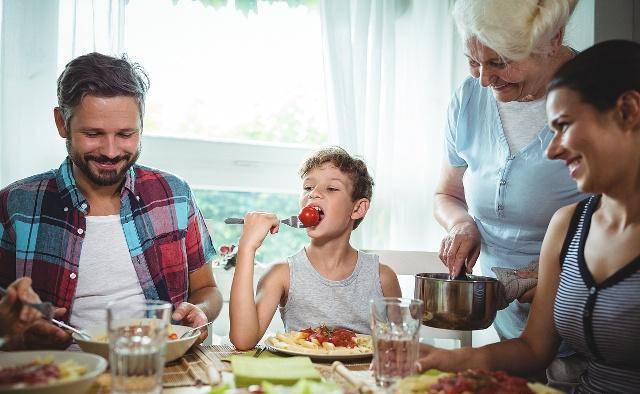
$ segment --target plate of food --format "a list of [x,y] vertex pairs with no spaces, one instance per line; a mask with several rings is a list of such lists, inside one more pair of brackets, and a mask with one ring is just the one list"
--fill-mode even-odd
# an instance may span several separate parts
[[562,394],[562,392],[541,383],[532,383],[523,378],[510,375],[503,371],[488,371],[472,369],[455,373],[449,373],[432,369],[420,374],[407,377],[397,382],[393,387],[393,394],[432,393],[442,394],[457,393],[494,393],[498,392],[505,393],[534,394]]
[[309,328],[299,331],[293,331],[286,333],[279,333],[274,336],[267,338],[265,345],[268,350],[274,352],[292,355],[302,355],[321,360],[338,360],[367,358],[372,356],[373,352],[373,347],[371,335],[358,334],[350,330],[343,328],[330,328],[323,325],[315,328]]
[[[199,335],[199,331],[180,340],[181,335],[191,330],[191,327],[176,325],[170,325],[167,337],[167,343],[165,357],[165,362],[170,362],[182,357],[195,342]],[[91,341],[75,333],[72,336],[84,352],[100,355],[108,360],[109,356],[108,340],[106,327],[100,326],[87,328],[83,330],[91,336]]]
[[16,352],[4,352],[0,358],[0,393],[18,393],[22,394],[33,393],[54,394],[83,393],[87,391],[97,377],[105,371],[107,364],[105,359],[96,355],[78,352],[60,351],[20,351]]

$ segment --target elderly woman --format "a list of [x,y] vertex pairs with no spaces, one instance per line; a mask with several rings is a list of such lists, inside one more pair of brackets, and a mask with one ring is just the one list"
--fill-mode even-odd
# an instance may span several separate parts
[[546,107],[554,135],[547,148],[547,156],[566,166],[580,191],[595,194],[581,202],[562,208],[553,216],[544,240],[541,253],[538,289],[525,330],[519,338],[474,349],[469,348],[447,351],[426,347],[426,356],[420,360],[421,368],[431,367],[449,371],[479,368],[523,373],[545,366],[554,358],[561,339],[589,358],[588,368],[581,377],[577,392],[632,393],[640,388],[640,342],[636,335],[640,330],[640,173],[640,43],[617,40],[598,44],[582,53],[562,67],[551,82]]
[[[469,272],[478,260],[483,275],[492,276],[491,267],[503,267],[514,271],[529,267],[529,276],[535,277],[536,265],[545,231],[554,212],[559,208],[585,198],[578,191],[563,163],[550,161],[543,154],[553,136],[546,124],[545,103],[546,86],[557,69],[575,55],[575,51],[563,44],[563,30],[575,6],[576,0],[457,0],[453,14],[464,41],[471,74],[455,94],[449,108],[447,128],[445,132],[447,154],[436,193],[434,207],[435,217],[448,233],[441,243],[440,257],[454,276],[464,269]],[[498,313],[494,325],[501,339],[517,338],[524,328],[533,294],[533,289]],[[561,355],[568,355],[573,352],[567,348]]]

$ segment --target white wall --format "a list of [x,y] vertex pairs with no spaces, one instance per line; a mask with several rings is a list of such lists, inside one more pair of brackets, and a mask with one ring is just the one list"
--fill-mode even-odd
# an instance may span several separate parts
[[595,0],[579,0],[571,19],[565,30],[565,40],[570,46],[579,51],[583,50],[594,44],[594,22]]
[[57,134],[53,120],[52,109],[56,103],[57,30],[58,0],[3,0],[0,71],[1,96],[0,103],[0,186],[13,181],[58,165],[65,153],[63,141]]

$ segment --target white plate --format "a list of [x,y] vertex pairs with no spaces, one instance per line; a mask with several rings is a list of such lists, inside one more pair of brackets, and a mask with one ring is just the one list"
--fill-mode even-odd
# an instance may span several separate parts
[[[183,339],[167,340],[165,359],[166,363],[173,361],[183,356],[195,342],[199,335],[199,331],[194,334]],[[108,342],[103,341],[87,340],[83,339],[80,335],[74,333],[72,336],[84,352],[100,355],[108,360],[109,354]],[[106,328],[102,326],[84,329],[94,338],[106,337]],[[191,327],[176,325],[171,325],[172,331],[176,333],[178,338],[183,334],[191,329]]]
[[330,354],[319,354],[314,352],[310,348],[309,352],[301,350],[299,351],[288,349],[282,349],[275,347],[271,344],[266,341],[264,344],[267,350],[276,353],[299,356],[307,356],[313,359],[318,360],[323,360],[327,361],[340,360],[363,359],[371,358],[374,354],[371,352],[366,353],[348,354],[342,354],[338,353]]
[[96,378],[105,371],[107,364],[106,360],[99,356],[80,352],[64,351],[21,351],[17,352],[3,352],[0,358],[0,368],[24,365],[38,359],[52,358],[55,363],[60,363],[68,360],[72,360],[81,365],[85,366],[87,370],[85,374],[73,380],[48,384],[35,385],[19,388],[11,388],[8,386],[0,386],[0,392],[7,393],[33,394],[37,393],[48,394],[57,394],[84,393],[90,388]]

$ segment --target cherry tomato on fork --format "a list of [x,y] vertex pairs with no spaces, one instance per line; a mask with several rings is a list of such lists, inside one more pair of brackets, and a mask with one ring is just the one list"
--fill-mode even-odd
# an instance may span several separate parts
[[320,221],[320,214],[317,208],[310,206],[305,206],[299,213],[298,217],[303,224],[307,227],[312,227],[317,225]]

